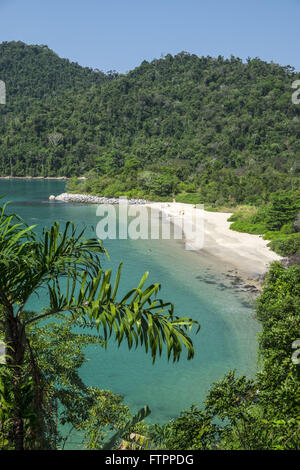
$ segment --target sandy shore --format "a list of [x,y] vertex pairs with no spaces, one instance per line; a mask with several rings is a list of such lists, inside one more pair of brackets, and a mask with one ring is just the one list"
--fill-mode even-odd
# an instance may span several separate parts
[[[273,261],[283,259],[267,246],[268,242],[258,235],[237,232],[229,229],[231,224],[228,220],[230,213],[211,212],[196,208],[191,204],[176,203],[147,202],[141,199],[128,200],[129,204],[141,205],[155,211],[161,212],[165,221],[169,222],[180,228],[177,232],[184,243],[185,248],[193,249],[199,256],[212,258],[223,271],[234,273],[232,277],[241,277],[245,282],[249,281],[258,288],[260,287],[260,279],[268,270],[269,266]],[[107,198],[88,195],[64,193],[58,196],[50,196],[50,199],[67,202],[75,202],[99,204],[119,204],[119,198]]]
[[[265,274],[269,266],[273,261],[283,259],[267,246],[268,241],[263,240],[261,236],[237,232],[229,229],[231,223],[227,221],[231,214],[229,213],[210,212],[200,209],[195,209],[193,205],[189,204],[173,203],[150,203],[146,206],[160,211],[175,224],[181,223],[180,218],[192,219],[194,213],[195,223],[199,225],[198,229],[204,231],[203,242],[203,246],[198,252],[215,258],[222,265],[225,270],[232,268],[245,279],[255,279]],[[183,230],[185,236],[188,240],[188,234]],[[199,212],[195,219],[195,211]]]

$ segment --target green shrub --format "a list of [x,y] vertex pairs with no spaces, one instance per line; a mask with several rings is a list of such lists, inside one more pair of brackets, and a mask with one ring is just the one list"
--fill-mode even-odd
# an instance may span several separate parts
[[289,223],[284,224],[281,228],[280,232],[284,234],[291,234],[295,232],[293,224],[293,222],[289,222]]
[[272,240],[268,245],[268,246],[281,256],[287,256],[291,255],[295,253],[300,253],[300,233],[295,233],[297,234],[293,234],[279,237]]
[[262,208],[258,208],[254,206],[239,206],[234,212],[232,216],[228,220],[232,223],[229,229],[241,232],[245,232],[253,234],[263,234],[266,229],[265,223],[263,222],[264,218],[264,212]]
[[199,193],[182,193],[177,195],[176,196],[176,202],[194,204],[201,204],[202,202]]
[[256,234],[258,235],[263,234],[265,229],[265,225],[262,223],[258,224],[254,224],[249,222],[239,221],[235,221],[237,222],[233,222],[230,226],[230,229],[233,230],[240,232],[244,232],[252,234]]
[[279,230],[284,226],[294,221],[297,211],[297,205],[295,199],[295,195],[291,193],[276,192],[271,197],[271,202],[269,207],[267,211],[266,217],[267,229],[271,231],[275,231]]

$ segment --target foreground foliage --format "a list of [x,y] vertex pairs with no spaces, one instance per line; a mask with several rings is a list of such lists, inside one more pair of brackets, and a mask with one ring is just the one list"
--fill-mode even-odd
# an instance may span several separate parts
[[213,385],[202,408],[192,407],[189,411],[185,411],[176,419],[164,426],[156,426],[148,431],[157,447],[161,449],[215,449],[238,450],[300,450],[300,365],[292,362],[292,343],[300,337],[300,266],[295,266],[285,270],[280,263],[274,263],[269,272],[263,292],[257,302],[257,316],[263,327],[259,338],[260,370],[254,379],[248,379],[244,376],[238,377],[236,373],[231,371],[219,382]]
[[[89,345],[106,347],[109,335],[113,333],[119,342],[126,338],[129,347],[140,342],[152,351],[153,360],[165,342],[175,361],[180,356],[182,340],[192,357],[194,349],[184,330],[195,322],[188,319],[176,319],[170,311],[155,316],[156,308],[172,310],[169,304],[149,300],[142,305],[143,292],[149,294],[152,290],[141,291],[141,286],[125,296],[125,303],[117,302],[107,278],[103,289],[106,293],[95,312],[88,309],[96,299],[87,301],[87,287],[82,288],[82,280],[80,276],[79,290],[75,289],[71,297],[66,296],[57,283],[60,272],[67,280],[71,267],[72,254],[77,253],[72,263],[91,263],[91,270],[99,268],[97,255],[91,259],[84,256],[84,246],[94,244],[80,237],[73,245],[67,235],[55,236],[55,226],[51,229],[43,243],[35,237],[33,230],[2,211],[1,226],[1,251],[3,255],[2,266],[7,289],[1,289],[1,332],[5,334],[9,324],[15,319],[25,338],[21,343],[5,335],[7,345],[7,363],[0,365],[0,445],[2,449],[21,448],[21,437],[26,448],[62,448],[66,445],[93,449],[110,448],[196,450],[226,449],[231,450],[292,450],[300,448],[300,376],[299,365],[292,361],[293,343],[300,338],[300,266],[294,266],[286,269],[279,263],[273,263],[267,276],[263,291],[256,304],[257,317],[263,328],[259,338],[259,370],[254,378],[240,377],[233,371],[229,371],[222,380],[212,385],[204,404],[182,412],[179,417],[164,425],[148,425],[140,421],[150,413],[147,407],[133,418],[121,398],[112,392],[86,386],[81,380],[78,372],[85,360],[82,348]],[[36,313],[25,310],[24,290],[37,275],[34,260],[42,244],[48,254],[46,258],[53,261],[46,271],[50,276],[49,289],[49,309]],[[5,298],[8,292],[15,295],[14,315],[10,316]],[[117,323],[111,323],[107,308],[113,296]],[[98,322],[102,337],[97,332],[97,313],[101,308],[105,310],[106,324]],[[137,327],[144,314],[148,322],[142,330]],[[62,259],[62,243],[72,247]],[[89,288],[89,297],[97,285],[94,276]],[[151,337],[152,324],[157,326],[155,337]],[[20,264],[24,249],[29,257]],[[14,284],[9,276],[9,266],[15,278]],[[14,256],[16,252],[20,258],[18,268]],[[83,242],[78,254],[74,247]],[[53,318],[51,322],[38,322],[49,317]],[[130,295],[136,298],[135,303],[129,303]],[[104,251],[97,245],[96,254]],[[21,331],[16,328],[17,338]],[[17,316],[22,305],[21,316]],[[22,274],[26,268],[27,277]]]
[[[10,446],[18,450],[26,448],[43,448],[49,401],[43,411],[46,390],[44,381],[47,376],[47,364],[51,364],[51,356],[45,363],[41,362],[46,353],[39,359],[33,345],[40,344],[36,351],[40,352],[43,334],[40,339],[32,328],[42,322],[58,316],[63,319],[67,315],[73,325],[85,327],[89,325],[102,334],[105,348],[111,336],[119,343],[126,341],[129,348],[143,346],[146,352],[151,352],[153,362],[166,346],[168,357],[178,361],[184,347],[187,351],[189,359],[193,357],[194,351],[192,342],[188,335],[188,330],[197,323],[188,318],[180,318],[174,315],[172,303],[155,298],[160,289],[159,283],[144,288],[148,272],[143,276],[139,285],[131,290],[120,300],[118,292],[121,273],[121,265],[116,275],[115,283],[111,284],[111,270],[102,271],[100,258],[105,252],[99,240],[84,238],[84,231],[80,232],[69,222],[61,233],[57,222],[39,238],[34,231],[34,227],[28,227],[14,215],[6,215],[5,208],[0,209],[0,314],[0,327],[8,352],[5,364],[0,365],[0,372],[4,371],[0,397],[4,414],[1,420],[2,439]],[[57,362],[54,371],[62,374],[57,383],[59,390],[58,397],[61,404],[68,403],[67,409],[69,414],[72,400],[69,392],[64,395],[63,384],[70,379],[65,363],[59,366]],[[42,291],[47,293],[44,312],[28,312],[27,305],[34,295],[38,295]],[[76,379],[76,370],[80,365],[80,355],[71,376],[72,380]],[[53,361],[60,348],[57,344]],[[74,335],[74,349],[78,341]],[[76,393],[80,393],[79,382]],[[71,422],[74,427],[73,417]]]

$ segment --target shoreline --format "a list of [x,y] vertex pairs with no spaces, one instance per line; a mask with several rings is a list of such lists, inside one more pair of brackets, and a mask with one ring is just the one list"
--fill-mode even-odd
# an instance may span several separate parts
[[0,181],[1,179],[10,180],[59,180],[64,181],[69,179],[69,178],[64,176],[60,177],[52,177],[34,176],[21,176],[23,177],[15,176],[0,176]]
[[[66,181],[73,178],[63,176],[59,177],[45,176],[32,176],[26,175],[28,176],[0,176],[0,180],[51,180]],[[87,178],[83,176],[81,177],[77,177],[78,182],[79,181],[85,181]]]
[[[262,236],[239,232],[230,229],[231,222],[227,221],[232,213],[212,212],[206,211],[203,209],[195,209],[193,204],[174,203],[149,203],[145,206],[160,211],[165,217],[170,219],[175,225],[182,211],[192,216],[192,211],[200,211],[200,220],[202,217],[202,222],[204,230],[204,241],[203,246],[200,250],[195,250],[198,256],[207,255],[213,259],[225,270],[229,273],[235,272],[231,277],[240,278],[250,288],[261,290],[262,286],[262,281],[269,268],[270,264],[274,261],[281,261],[283,258],[270,249],[267,245],[269,241],[263,240]],[[185,239],[184,242],[188,242],[187,234],[184,232]]]
[[[196,223],[196,229],[203,231],[204,241],[200,248],[194,247],[193,252],[200,257],[202,256],[209,257],[232,277],[242,282],[252,292],[258,291],[262,289],[263,281],[264,277],[273,261],[280,261],[284,258],[279,256],[267,246],[268,240],[263,240],[262,236],[239,232],[230,229],[231,222],[227,222],[232,213],[211,212],[200,209],[191,204],[180,203],[152,202],[141,199],[129,199],[127,204],[132,204],[141,205],[162,214],[165,219],[170,221],[174,226],[183,224],[181,219],[183,213],[188,216],[187,220],[191,220],[196,211],[200,211]],[[108,198],[82,194],[63,193],[57,196],[52,195],[48,198],[54,201],[72,203],[95,204],[119,204],[119,198]],[[183,226],[183,245],[189,245],[188,233]]]

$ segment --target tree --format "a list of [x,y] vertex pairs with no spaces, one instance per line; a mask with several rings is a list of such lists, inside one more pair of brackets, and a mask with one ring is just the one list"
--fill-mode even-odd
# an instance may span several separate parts
[[[112,271],[108,270],[104,272],[101,268],[100,256],[106,252],[98,239],[88,239],[84,237],[84,230],[79,233],[72,223],[68,222],[61,233],[57,222],[48,230],[44,230],[40,239],[34,231],[34,226],[26,226],[16,215],[6,215],[5,206],[0,210],[0,304],[2,312],[1,326],[5,337],[5,342],[10,352],[7,364],[12,374],[12,391],[14,399],[13,430],[13,438],[15,449],[20,450],[24,448],[24,409],[22,405],[22,388],[25,382],[23,371],[25,352],[31,349],[27,331],[32,325],[54,316],[69,314],[75,321],[90,322],[102,333],[106,346],[110,337],[114,336],[119,344],[126,339],[129,348],[140,345],[150,352],[154,362],[157,355],[162,353],[165,343],[169,359],[172,355],[174,361],[179,360],[183,346],[187,349],[189,360],[193,357],[194,351],[192,341],[186,333],[196,322],[188,318],[179,318],[174,315],[173,305],[160,299],[154,299],[160,289],[160,284],[152,284],[147,288],[143,288],[149,273],[145,273],[137,287],[132,289],[120,300],[117,296],[121,273],[121,263],[117,272],[114,286],[111,282]],[[26,309],[28,302],[42,288],[48,291],[48,303],[43,312],[29,315]],[[40,373],[33,354],[29,360],[33,371],[34,389],[34,400],[40,400]]]
[[155,424],[149,431],[152,443],[159,449],[176,450],[196,449],[197,450],[210,450],[215,448],[216,437],[218,434],[218,426],[212,423],[212,416],[206,411],[201,410],[197,406],[193,405],[189,410],[185,410],[181,412],[179,417],[170,421],[168,424],[160,426]]
[[[32,372],[30,368],[30,354],[33,354],[40,374],[40,384],[43,391],[38,410],[34,410],[35,414],[40,416],[38,437],[32,433],[25,435],[25,443],[33,448],[40,448],[44,450],[63,448],[74,438],[80,438],[83,447],[89,448],[93,447],[97,448],[102,446],[104,441],[111,433],[123,428],[131,417],[129,408],[123,404],[123,398],[109,390],[104,390],[86,385],[80,376],[80,369],[88,360],[84,351],[87,346],[92,345],[101,349],[105,346],[103,341],[91,326],[85,324],[84,330],[81,323],[76,322],[67,315],[58,317],[45,324],[33,324],[28,328],[27,333],[30,344],[30,348],[25,355],[24,375],[31,376]],[[33,316],[33,312],[28,312],[28,318]]]
[[[41,46],[29,46],[20,42],[0,43],[0,75],[10,93],[6,106],[0,106],[0,175],[79,176],[95,169],[98,178],[89,177],[88,185],[79,184],[77,190],[102,194],[108,188],[111,197],[133,190],[142,197],[172,199],[172,192],[178,192],[180,183],[194,186],[200,202],[220,205],[241,203],[258,204],[267,202],[272,192],[295,190],[299,185],[299,168],[296,162],[300,149],[299,107],[292,105],[290,84],[300,76],[293,70],[255,59],[243,64],[239,59],[203,57],[188,54],[165,57],[140,66],[126,75],[112,73],[104,74],[85,68],[60,58],[49,49]],[[154,173],[152,188],[148,177],[144,178],[143,172]],[[166,177],[165,167],[173,172]],[[175,197],[184,196],[181,191]],[[126,182],[125,189],[119,189]]]
[[286,224],[293,221],[296,215],[297,210],[297,206],[295,201],[293,195],[286,193],[278,192],[280,193],[274,193],[271,198],[271,204],[267,214],[266,222],[268,230],[279,230]]

